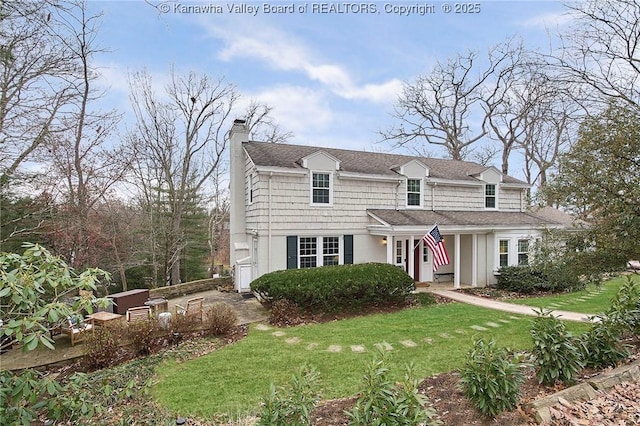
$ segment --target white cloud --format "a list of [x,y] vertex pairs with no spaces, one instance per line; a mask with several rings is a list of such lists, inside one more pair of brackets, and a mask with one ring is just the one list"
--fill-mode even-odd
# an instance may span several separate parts
[[562,12],[540,14],[519,22],[520,25],[524,27],[546,29],[555,29],[569,24],[574,18],[572,14],[563,10]]
[[237,59],[244,59],[259,60],[276,70],[303,72],[310,79],[318,82],[325,86],[335,94],[346,99],[358,99],[376,103],[385,102],[391,97],[395,98],[401,87],[401,83],[397,78],[378,84],[371,83],[362,85],[355,83],[349,72],[339,65],[324,62],[315,58],[311,49],[299,41],[293,36],[265,26],[253,26],[250,31],[233,31],[217,27],[207,27],[214,37],[223,39],[228,45],[219,53],[219,59],[226,61]]

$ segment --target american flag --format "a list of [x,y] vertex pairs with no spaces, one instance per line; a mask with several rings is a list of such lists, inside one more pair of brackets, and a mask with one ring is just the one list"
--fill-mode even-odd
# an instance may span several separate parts
[[430,248],[433,254],[433,271],[435,272],[442,265],[448,265],[450,262],[448,255],[445,248],[444,241],[440,232],[436,224],[423,238],[424,243]]

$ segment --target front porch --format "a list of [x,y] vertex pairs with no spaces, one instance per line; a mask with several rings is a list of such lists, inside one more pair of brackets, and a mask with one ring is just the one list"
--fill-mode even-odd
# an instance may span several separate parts
[[[487,284],[486,274],[480,277],[480,273],[486,271],[486,250],[483,254],[479,252],[479,237],[477,233],[465,234],[460,233],[448,234],[443,234],[445,247],[450,259],[450,263],[439,267],[437,271],[433,271],[433,255],[422,239],[423,235],[416,235],[388,234],[383,236],[383,244],[386,248],[386,262],[402,268],[417,282],[426,282],[433,286],[437,285],[448,289],[452,288],[459,289],[465,284],[470,287],[483,286]],[[481,238],[485,242],[484,233]],[[479,259],[482,263],[479,268]]]

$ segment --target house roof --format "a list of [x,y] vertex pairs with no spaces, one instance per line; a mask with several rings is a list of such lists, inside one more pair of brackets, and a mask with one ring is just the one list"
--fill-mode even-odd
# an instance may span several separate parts
[[552,218],[548,215],[540,215],[532,211],[522,212],[482,211],[436,211],[414,210],[374,209],[369,209],[368,212],[376,218],[392,226],[420,226],[424,227],[431,226],[435,223],[441,226],[474,226],[493,227],[516,226],[563,226],[570,225],[565,217],[561,220]]
[[[414,160],[418,160],[429,168],[429,177],[451,180],[478,182],[478,178],[472,177],[489,168],[476,163],[446,159],[415,157],[403,155],[349,150],[298,145],[269,143],[263,142],[244,142],[243,146],[253,162],[258,166],[303,169],[300,160],[305,157],[319,151],[326,152],[340,161],[340,171],[367,174],[398,176],[397,172],[392,169]],[[525,182],[509,176],[503,176],[503,183],[526,184]]]

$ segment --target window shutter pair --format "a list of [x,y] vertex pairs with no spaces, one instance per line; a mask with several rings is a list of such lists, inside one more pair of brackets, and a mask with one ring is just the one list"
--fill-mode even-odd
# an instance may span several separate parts
[[[298,236],[287,236],[287,269],[298,269]],[[344,235],[344,264],[353,264],[353,235]]]

